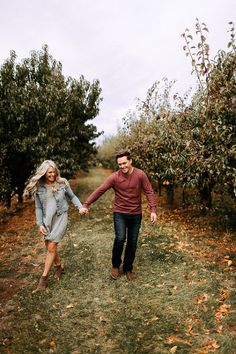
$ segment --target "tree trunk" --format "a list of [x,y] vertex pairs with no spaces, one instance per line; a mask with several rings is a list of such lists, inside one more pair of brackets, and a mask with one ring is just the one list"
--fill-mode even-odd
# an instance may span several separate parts
[[174,185],[170,183],[170,185],[169,183],[166,187],[167,203],[167,204],[172,206],[174,201]]
[[158,196],[161,196],[162,188],[162,186],[161,179],[158,179]]
[[10,209],[11,205],[11,194],[7,194],[5,197],[5,205],[7,209]]
[[182,192],[182,206],[185,207],[186,203],[186,189],[187,188],[183,187]]

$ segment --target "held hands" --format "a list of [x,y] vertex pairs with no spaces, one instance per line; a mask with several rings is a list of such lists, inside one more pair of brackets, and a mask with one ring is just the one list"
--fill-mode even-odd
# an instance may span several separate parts
[[152,224],[156,223],[157,219],[157,214],[153,212],[151,214],[151,220]]
[[88,209],[84,207],[81,207],[79,210],[79,214],[82,215],[87,215],[88,213]]

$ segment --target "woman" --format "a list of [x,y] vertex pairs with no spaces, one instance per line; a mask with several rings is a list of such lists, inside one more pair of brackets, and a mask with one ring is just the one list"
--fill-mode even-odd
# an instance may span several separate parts
[[64,272],[64,268],[58,253],[58,244],[63,238],[67,228],[68,210],[68,204],[66,198],[67,195],[73,204],[78,208],[81,215],[86,213],[86,209],[82,207],[80,200],[75,195],[71,189],[69,183],[65,178],[61,178],[60,173],[55,163],[50,160],[45,160],[38,168],[35,175],[31,178],[28,185],[26,186],[24,194],[26,196],[31,195],[35,200],[36,221],[40,232],[44,237],[45,244],[47,251],[44,269],[43,273],[39,281],[37,288],[34,292],[44,290],[46,290],[48,274],[54,262],[56,267],[55,278],[59,280]]

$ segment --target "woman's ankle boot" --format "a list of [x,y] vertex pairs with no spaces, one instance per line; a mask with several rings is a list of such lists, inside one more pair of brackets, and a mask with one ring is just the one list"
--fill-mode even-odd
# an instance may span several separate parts
[[57,266],[56,265],[56,270],[54,276],[57,280],[60,280],[62,276],[62,275],[64,272],[64,268],[61,264]]
[[48,276],[41,276],[41,278],[40,278],[37,288],[32,292],[34,293],[38,291],[44,291],[46,289],[47,285],[47,280]]

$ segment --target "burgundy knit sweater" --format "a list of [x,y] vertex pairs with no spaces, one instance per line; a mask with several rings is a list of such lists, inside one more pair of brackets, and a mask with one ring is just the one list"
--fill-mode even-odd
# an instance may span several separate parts
[[84,207],[88,208],[90,204],[94,202],[109,189],[112,187],[115,193],[115,198],[113,206],[113,211],[115,212],[131,214],[141,214],[142,212],[141,200],[142,190],[145,193],[151,212],[156,212],[156,205],[155,196],[151,184],[146,175],[141,169],[134,168],[132,174],[124,174],[121,170],[115,172],[104,181],[87,199],[83,205]]

